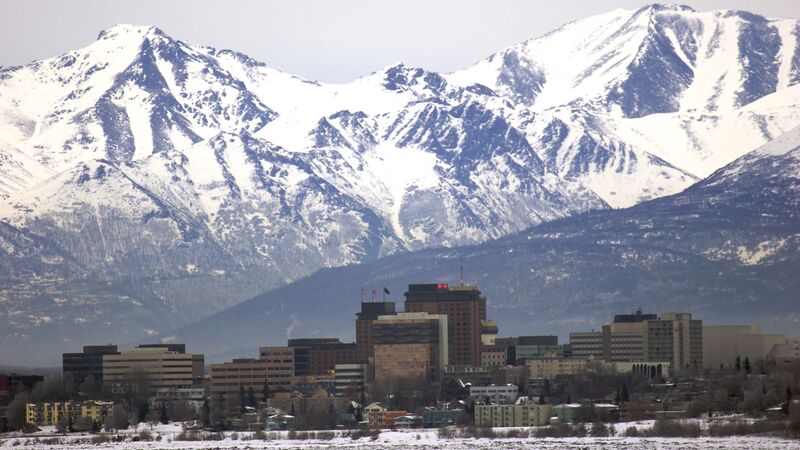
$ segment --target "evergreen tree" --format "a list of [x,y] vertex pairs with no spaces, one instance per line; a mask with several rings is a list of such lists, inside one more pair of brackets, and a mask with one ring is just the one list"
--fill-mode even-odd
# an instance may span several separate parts
[[737,372],[741,371],[741,361],[740,356],[737,355],[735,362],[735,369]]
[[160,423],[164,424],[168,424],[169,420],[166,407],[165,404],[162,404],[160,412]]
[[746,357],[744,361],[744,365],[743,366],[746,373],[749,374],[751,373],[751,365],[749,359],[749,357]]
[[540,393],[538,400],[539,405],[540,404],[544,404],[545,402],[545,398],[543,394],[544,393]]
[[622,402],[629,402],[630,398],[627,386],[626,384],[623,384],[622,388],[621,399]]
[[202,424],[203,428],[208,428],[210,425],[210,405],[208,399],[204,399],[201,410],[201,416]]
[[247,394],[247,406],[254,407],[254,409],[257,405],[257,400],[253,389],[251,385],[248,389]]
[[140,407],[139,407],[137,419],[138,419],[138,423],[142,423],[147,421],[147,417],[150,411],[148,402],[149,401],[145,400],[140,403]]
[[263,402],[267,402],[269,398],[270,391],[269,388],[268,381],[265,379],[262,390],[262,400]]
[[240,398],[240,412],[244,414],[246,403],[246,396],[245,391],[243,385],[240,385],[239,400]]
[[786,393],[786,400],[783,406],[782,407],[782,411],[786,414],[788,414],[792,399],[793,394],[791,389],[792,388],[787,386]]
[[724,365],[721,363],[720,362],[720,366],[719,369],[721,373],[724,369]]

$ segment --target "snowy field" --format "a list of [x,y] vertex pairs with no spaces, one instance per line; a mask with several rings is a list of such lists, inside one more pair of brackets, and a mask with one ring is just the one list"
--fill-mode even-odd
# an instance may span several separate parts
[[[438,430],[383,431],[375,441],[368,437],[357,439],[346,437],[335,437],[330,440],[289,440],[286,432],[272,434],[275,439],[253,440],[250,432],[226,432],[223,440],[193,441],[174,440],[181,431],[179,423],[152,427],[140,426],[137,431],[148,429],[157,440],[145,442],[108,442],[100,444],[89,443],[90,436],[77,434],[65,436],[54,435],[53,430],[48,428],[34,435],[22,436],[7,435],[0,437],[0,449],[12,449],[44,448],[53,450],[74,448],[127,450],[134,449],[304,449],[384,449],[397,448],[428,449],[576,449],[598,450],[623,449],[790,449],[800,450],[800,441],[796,441],[773,437],[683,438],[636,438],[616,437],[598,438],[594,437],[576,438],[438,438]],[[132,437],[139,434],[132,429],[121,433]]]

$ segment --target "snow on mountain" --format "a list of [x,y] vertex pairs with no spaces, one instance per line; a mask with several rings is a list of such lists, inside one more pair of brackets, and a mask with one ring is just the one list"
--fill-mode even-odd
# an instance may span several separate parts
[[626,207],[647,199],[677,192],[757,146],[798,124],[797,91],[793,88],[800,80],[800,24],[794,19],[768,19],[742,11],[697,12],[685,6],[651,5],[635,11],[621,10],[572,22],[550,33],[499,52],[473,66],[445,76],[449,81],[463,86],[481,83],[515,104],[503,112],[515,126],[524,131],[545,162],[562,177],[583,182],[614,207]]
[[[406,250],[479,243],[552,220],[607,207],[624,207],[679,192],[750,150],[800,124],[800,27],[797,20],[769,19],[738,11],[696,12],[687,7],[654,5],[633,11],[619,10],[573,22],[548,34],[504,50],[464,70],[445,75],[397,63],[346,84],[318,83],[285,73],[239,53],[181,42],[154,27],[118,25],[101,32],[94,44],[59,56],[0,71],[0,225],[9,227],[8,243],[38,238],[41,247],[24,265],[48,270],[47,293],[32,270],[26,280],[0,273],[0,298],[15,296],[17,306],[88,289],[102,290],[102,302],[140,298],[138,307],[160,312],[126,323],[131,334],[158,327],[159,314],[178,321],[189,304],[198,315],[208,315],[265,289],[289,282],[324,267],[359,263]],[[34,260],[54,255],[73,264],[53,269]],[[95,297],[78,310],[102,321],[107,309],[85,310]],[[73,320],[67,311],[55,322]]]

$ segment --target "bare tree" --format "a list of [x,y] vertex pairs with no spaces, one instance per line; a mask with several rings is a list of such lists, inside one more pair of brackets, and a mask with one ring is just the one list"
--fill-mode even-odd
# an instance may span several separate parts
[[9,405],[7,412],[9,427],[13,430],[20,430],[25,426],[26,420],[26,407],[27,403],[31,402],[31,398],[29,394],[25,392],[16,395],[13,401]]

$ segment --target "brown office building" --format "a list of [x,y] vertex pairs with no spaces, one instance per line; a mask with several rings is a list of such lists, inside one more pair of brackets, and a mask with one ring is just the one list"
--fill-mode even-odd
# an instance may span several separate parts
[[373,324],[381,315],[391,315],[396,313],[395,302],[361,302],[361,311],[357,313],[356,326],[356,351],[357,361],[360,363],[366,363],[370,357],[374,356],[373,347]]
[[66,353],[62,354],[62,367],[64,378],[68,375],[72,376],[76,384],[80,385],[84,380],[90,376],[97,382],[101,382],[103,377],[103,355],[112,355],[119,354],[117,346],[109,344],[108,345],[83,346],[83,352],[77,353]]
[[446,284],[415,284],[409,285],[409,289],[405,294],[405,312],[426,312],[430,314],[442,314],[447,315],[449,343],[449,359],[451,365],[481,365],[481,331],[482,321],[486,321],[486,299],[475,286],[462,286],[450,287]]
[[273,353],[267,348],[262,348],[262,356],[265,349],[269,355],[266,360],[257,359],[234,359],[231,363],[211,364],[211,393],[214,398],[228,398],[239,395],[242,389],[247,392],[252,388],[257,399],[262,397],[265,383],[270,392],[273,392],[278,389],[285,389],[290,387],[293,374],[293,365],[291,355],[281,354],[280,351]]
[[305,338],[301,339],[290,339],[287,347],[293,350],[294,360],[294,376],[324,375],[334,371],[336,364],[350,364],[355,363],[357,358],[356,343],[343,343],[337,338]]
[[440,381],[445,367],[448,363],[448,318],[444,315],[436,315],[423,313],[404,313],[382,316],[373,324],[375,384],[385,384],[395,380],[414,380],[427,382]]

